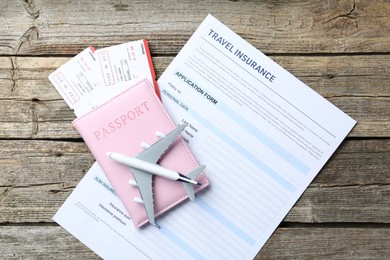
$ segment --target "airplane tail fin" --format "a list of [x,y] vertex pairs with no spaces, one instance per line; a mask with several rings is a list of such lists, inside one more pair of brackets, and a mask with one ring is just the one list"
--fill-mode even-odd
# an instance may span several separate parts
[[[183,182],[184,187],[191,201],[195,201],[195,197],[194,184]],[[188,174],[186,175],[187,177],[192,179],[193,180],[203,171],[206,166],[205,165],[201,165],[199,166]]]

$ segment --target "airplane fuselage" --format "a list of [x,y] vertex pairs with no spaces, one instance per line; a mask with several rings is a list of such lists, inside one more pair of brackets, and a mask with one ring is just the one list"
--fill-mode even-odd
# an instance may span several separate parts
[[164,178],[177,181],[177,180],[200,185],[197,182],[173,170],[160,166],[160,165],[141,160],[134,157],[127,156],[119,153],[110,152],[106,154],[112,159],[120,163],[143,171],[155,175],[160,176]]

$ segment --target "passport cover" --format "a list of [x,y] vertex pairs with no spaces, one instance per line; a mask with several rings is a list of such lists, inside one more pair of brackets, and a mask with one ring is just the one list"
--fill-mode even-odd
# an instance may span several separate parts
[[[128,184],[129,179],[134,179],[130,167],[121,164],[109,158],[105,153],[110,152],[115,152],[133,156],[142,151],[141,143],[145,142],[149,144],[155,143],[158,139],[154,132],[168,133],[176,127],[170,118],[148,81],[143,79],[130,87],[120,94],[81,117],[74,120],[73,124],[82,137],[118,195],[125,207],[134,224],[137,228],[148,222],[148,218],[144,206],[133,201],[133,197],[141,197],[137,188]],[[153,176],[154,209],[156,217],[185,200],[188,196],[181,182],[169,180],[158,176]],[[164,154],[158,163],[163,166],[185,174],[199,166],[181,136],[171,146],[169,150]],[[197,179],[202,185],[194,188],[196,192],[206,187],[210,184],[202,172]]]

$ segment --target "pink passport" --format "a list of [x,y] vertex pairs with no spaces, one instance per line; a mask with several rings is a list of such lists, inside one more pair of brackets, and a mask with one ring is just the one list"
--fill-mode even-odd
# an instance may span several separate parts
[[[74,120],[73,124],[84,140],[102,169],[124,205],[135,226],[139,227],[148,222],[148,218],[144,206],[133,201],[133,197],[140,197],[138,188],[128,184],[129,180],[134,178],[129,167],[116,162],[107,156],[106,152],[115,152],[133,156],[142,151],[141,143],[145,142],[149,144],[155,143],[158,139],[154,132],[159,131],[166,134],[176,127],[170,118],[148,81],[144,79],[130,87],[120,94],[83,116]],[[157,176],[153,176],[154,213],[156,217],[188,198],[182,183]],[[197,163],[183,140],[181,136],[162,157],[158,164],[182,173],[187,173],[197,167]],[[196,187],[195,192],[206,187],[210,184],[202,172],[197,179],[203,185]]]

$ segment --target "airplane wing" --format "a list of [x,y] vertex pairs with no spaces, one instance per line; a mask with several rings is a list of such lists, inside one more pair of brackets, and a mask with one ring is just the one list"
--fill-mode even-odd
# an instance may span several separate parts
[[[135,168],[131,168],[134,177],[140,192],[143,203],[148,217],[151,224],[155,225],[154,210],[153,196],[152,187],[152,179],[153,175],[151,174]],[[175,141],[177,137],[184,129],[187,125],[184,124],[177,127],[147,149],[146,149],[133,157],[152,163],[156,163],[173,142]]]
[[187,125],[183,124],[178,126],[162,138],[151,146],[150,148],[146,149],[133,157],[152,163],[156,163],[161,157],[164,153],[169,147],[176,139],[178,135],[182,132]]
[[143,203],[150,223],[154,225],[155,225],[154,210],[153,196],[152,187],[152,179],[153,175],[151,174],[138,169],[134,168],[131,167],[131,170],[137,184],[141,197]]

